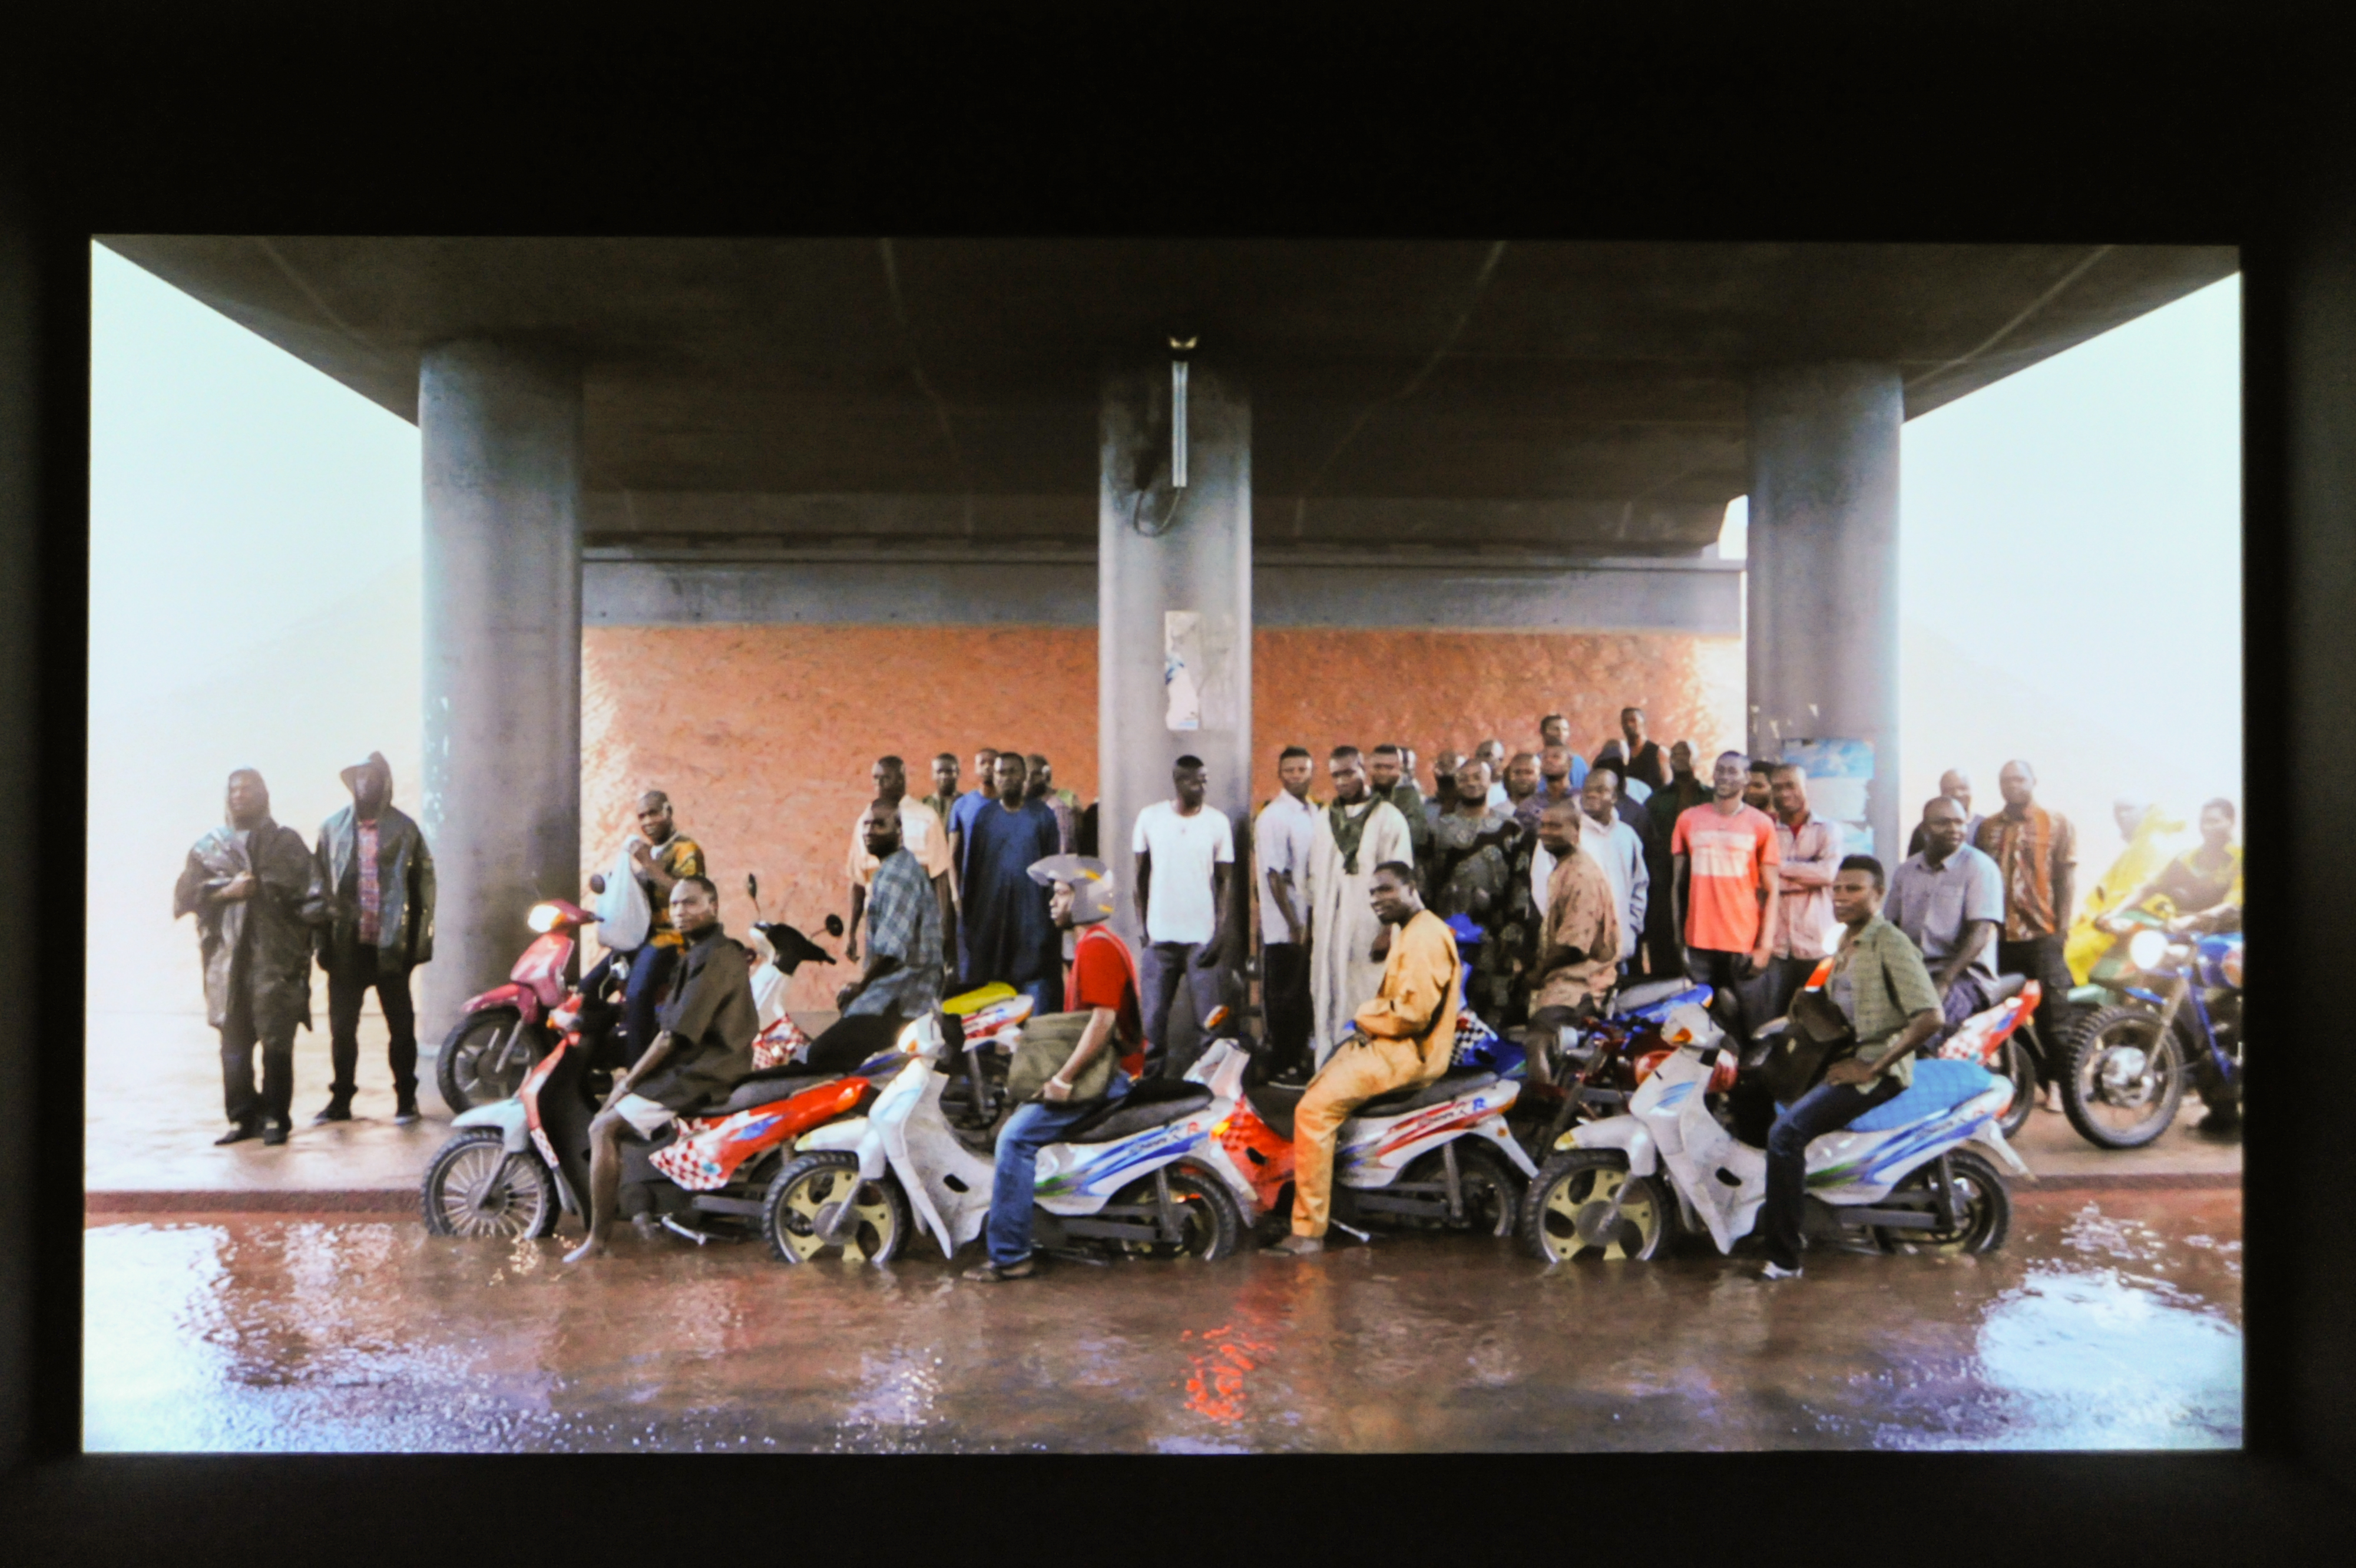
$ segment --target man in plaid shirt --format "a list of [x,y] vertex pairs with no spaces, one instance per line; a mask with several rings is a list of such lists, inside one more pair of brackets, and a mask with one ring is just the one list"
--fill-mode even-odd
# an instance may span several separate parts
[[864,845],[878,862],[866,898],[867,943],[862,973],[838,993],[838,1004],[846,1015],[890,1014],[904,1021],[931,1010],[937,1000],[942,980],[942,921],[933,883],[914,854],[904,847],[898,803],[880,795],[871,805],[862,826]]

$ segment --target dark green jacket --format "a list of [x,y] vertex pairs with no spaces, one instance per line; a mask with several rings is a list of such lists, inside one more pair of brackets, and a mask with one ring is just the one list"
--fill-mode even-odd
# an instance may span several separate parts
[[[309,1026],[310,961],[313,925],[325,917],[316,863],[296,832],[266,818],[245,832],[225,825],[209,832],[190,850],[174,893],[174,918],[193,914],[198,920],[209,1025],[223,1027],[240,985],[246,989],[256,1030],[265,1038]],[[212,900],[209,893],[250,869],[260,883],[252,897],[226,903]]]
[[[430,961],[433,955],[435,879],[434,863],[421,831],[413,820],[389,804],[380,809],[377,822],[380,930],[377,945],[380,967],[406,968]],[[347,964],[357,952],[359,940],[358,871],[355,863],[359,836],[356,808],[348,805],[323,823],[313,854],[318,868],[327,918],[318,930],[318,956],[323,966],[332,970]]]

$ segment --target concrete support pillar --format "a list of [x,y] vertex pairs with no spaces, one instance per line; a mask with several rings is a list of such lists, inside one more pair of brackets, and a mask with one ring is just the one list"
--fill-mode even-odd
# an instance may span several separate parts
[[1873,853],[1891,866],[1904,847],[1899,764],[1898,521],[1902,384],[1893,365],[1844,362],[1767,368],[1754,372],[1749,389],[1748,742],[1754,756],[1780,757],[1787,741],[1812,739],[1863,741],[1872,747],[1873,771],[1865,797]]
[[[1172,373],[1167,360],[1108,379],[1101,422],[1098,577],[1099,843],[1118,878],[1117,929],[1135,945],[1143,938],[1133,910],[1132,834],[1141,808],[1172,796],[1172,766],[1182,754],[1200,757],[1207,768],[1208,803],[1225,811],[1237,827],[1240,861],[1250,826],[1252,549],[1249,403],[1244,390],[1199,365],[1191,368],[1187,391],[1185,489],[1170,488]],[[1245,910],[1249,872],[1240,865],[1231,882],[1230,928]]]
[[510,347],[469,340],[430,349],[421,363],[420,413],[423,474],[424,780],[421,821],[439,874],[434,960],[422,972],[421,1045],[436,1047],[468,996],[500,983],[530,935],[524,918],[534,901],[549,897],[581,897],[579,800],[581,726],[581,523],[584,475],[583,392],[577,366]]

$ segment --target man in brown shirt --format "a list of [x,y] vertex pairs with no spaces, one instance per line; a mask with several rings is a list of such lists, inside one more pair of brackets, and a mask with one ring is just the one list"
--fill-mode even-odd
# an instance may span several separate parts
[[[2039,981],[2043,993],[2034,1018],[2038,1036],[2051,1068],[2063,1047],[2073,1010],[2067,998],[2074,982],[2066,962],[2064,946],[2074,903],[2075,831],[2066,818],[2034,803],[2035,774],[2029,764],[2018,759],[2006,763],[1997,777],[2005,809],[1979,823],[1975,846],[1996,862],[2005,890],[2005,914],[1997,945],[1997,966],[2000,973],[2027,975]],[[2058,1086],[2050,1076],[2044,1081],[2046,1109],[2058,1110]]]
[[1552,1084],[1548,1052],[1544,1047],[1560,1028],[1601,1014],[1617,980],[1621,929],[1612,889],[1605,870],[1580,847],[1576,821],[1578,808],[1567,800],[1548,805],[1539,818],[1538,837],[1557,863],[1548,881],[1547,909],[1540,928],[1533,970],[1538,978],[1532,998],[1527,1073],[1533,1084]]
[[744,949],[725,934],[718,920],[716,886],[707,878],[691,874],[676,880],[669,901],[673,923],[687,942],[656,1015],[661,1030],[640,1059],[618,1079],[592,1124],[588,1238],[564,1260],[573,1263],[604,1253],[619,1201],[620,1139],[626,1134],[649,1140],[683,1113],[691,1113],[723,1100],[754,1070],[751,1046],[760,1028]]

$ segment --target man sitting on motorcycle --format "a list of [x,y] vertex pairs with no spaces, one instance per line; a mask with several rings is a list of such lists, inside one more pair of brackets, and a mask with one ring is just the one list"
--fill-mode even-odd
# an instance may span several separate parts
[[619,1203],[621,1137],[651,1139],[680,1116],[724,1098],[753,1071],[752,1044],[760,1030],[744,948],[727,936],[719,922],[716,886],[702,875],[681,875],[671,887],[669,911],[686,944],[656,1011],[659,1032],[646,1052],[616,1083],[590,1126],[591,1165],[587,1240],[565,1257],[568,1264],[603,1254]]
[[1880,914],[1886,883],[1880,862],[1867,854],[1845,857],[1831,885],[1834,916],[1843,928],[1826,992],[1847,1021],[1854,1043],[1835,1056],[1820,1082],[1775,1116],[1766,1140],[1766,1196],[1757,1221],[1770,1257],[1762,1276],[1770,1280],[1798,1277],[1805,1199],[1805,1154],[1811,1140],[1846,1126],[1868,1111],[1896,1097],[1911,1083],[1912,1054],[1938,1033],[1943,1021],[1940,998],[1918,948]]
[[1456,1035],[1459,957],[1455,938],[1442,920],[1424,908],[1417,893],[1414,867],[1393,860],[1375,868],[1369,900],[1377,918],[1394,930],[1377,995],[1356,1013],[1351,1031],[1312,1081],[1295,1111],[1293,1234],[1270,1251],[1297,1257],[1321,1252],[1330,1217],[1332,1170],[1338,1129],[1357,1106],[1389,1090],[1429,1084],[1440,1077],[1449,1064]]
[[965,1272],[967,1281],[996,1283],[1028,1277],[1036,1271],[1032,1256],[1033,1213],[1038,1155],[1074,1124],[1127,1093],[1131,1081],[1114,1066],[1106,1092],[1075,1103],[1075,1089],[1083,1075],[1108,1051],[1113,1058],[1141,1048],[1143,1036],[1135,960],[1121,939],[1107,924],[1113,912],[1110,871],[1101,861],[1066,854],[1036,861],[1027,869],[1032,877],[1052,886],[1050,915],[1058,930],[1080,929],[1066,985],[1066,1012],[1032,1020],[1025,1034],[1037,1037],[1077,1026],[1077,1044],[1034,1099],[1016,1108],[998,1134],[991,1203],[985,1233],[988,1261]]

